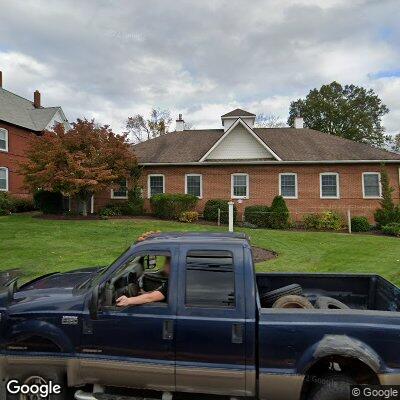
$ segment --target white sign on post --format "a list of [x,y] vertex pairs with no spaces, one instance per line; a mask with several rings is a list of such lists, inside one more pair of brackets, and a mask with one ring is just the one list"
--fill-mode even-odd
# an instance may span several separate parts
[[234,210],[233,205],[234,207],[234,203],[233,201],[229,201],[228,203],[229,219],[229,232],[233,232],[233,212]]

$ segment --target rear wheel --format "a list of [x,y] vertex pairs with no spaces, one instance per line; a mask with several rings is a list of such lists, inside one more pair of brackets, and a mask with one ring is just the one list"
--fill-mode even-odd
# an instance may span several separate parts
[[261,305],[264,307],[268,307],[272,306],[275,301],[284,296],[289,295],[301,295],[302,293],[302,288],[300,285],[296,284],[292,284],[264,293],[260,298]]
[[334,373],[319,377],[315,377],[316,385],[314,388],[306,398],[306,400],[350,400],[350,394],[351,386],[357,384],[354,380],[348,376],[338,373]]

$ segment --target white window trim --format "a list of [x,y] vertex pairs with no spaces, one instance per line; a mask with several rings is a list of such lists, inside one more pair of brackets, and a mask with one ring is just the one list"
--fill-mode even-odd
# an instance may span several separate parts
[[[124,199],[124,200],[128,199],[128,188],[126,192],[127,193],[126,196],[115,196],[114,193],[114,189],[111,189],[111,199]],[[126,186],[128,183],[127,178],[126,180]]]
[[150,177],[163,177],[163,193],[165,193],[165,175],[163,174],[150,174],[148,175],[147,196],[149,200],[151,198]]
[[4,128],[0,128],[0,131],[5,132],[5,137],[6,147],[7,148],[3,149],[0,148],[0,152],[8,152],[9,150],[9,137],[8,130]]
[[0,170],[5,170],[6,174],[6,188],[4,189],[0,188],[0,191],[7,192],[9,191],[9,171],[7,167],[0,167]]
[[[298,199],[298,184],[297,173],[287,172],[285,173],[280,173],[279,176],[279,195],[286,199]],[[286,176],[284,175],[294,175],[295,177],[295,196],[282,196],[282,186],[281,188],[282,179],[281,181],[282,176]]]
[[199,174],[191,173],[189,174],[185,174],[185,194],[188,194],[187,182],[187,178],[191,176],[199,176],[200,178],[200,196],[196,196],[200,199],[204,198],[203,197],[203,185],[202,174]]
[[[235,174],[231,174],[231,198],[234,199],[249,199],[249,175],[245,173],[233,173]],[[244,196],[235,196],[234,193],[234,176],[246,176],[246,195]]]
[[[320,173],[320,199],[340,199],[340,180],[339,173],[335,172],[323,172],[325,173]],[[328,175],[336,175],[337,192],[337,196],[323,196],[322,191],[322,177]]]
[[[379,172],[363,172],[362,175],[362,186],[363,198],[366,199],[381,199],[382,197],[382,190],[381,177],[381,173]],[[367,196],[365,193],[365,189],[364,176],[366,175],[378,175],[379,183],[379,191],[380,195],[378,196]]]

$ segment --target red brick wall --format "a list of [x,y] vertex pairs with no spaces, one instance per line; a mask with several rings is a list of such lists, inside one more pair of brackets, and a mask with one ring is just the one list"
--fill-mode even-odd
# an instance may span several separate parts
[[[237,204],[240,214],[247,205],[264,204],[270,205],[274,197],[279,194],[279,173],[288,172],[297,173],[298,183],[298,199],[286,199],[288,206],[294,218],[299,219],[306,213],[328,210],[335,210],[345,213],[350,207],[353,215],[365,215],[372,220],[374,211],[378,206],[379,200],[373,199],[363,199],[362,186],[362,172],[380,172],[380,165],[361,164],[357,165],[351,164],[339,164],[335,165],[292,165],[288,166],[278,165],[238,166],[170,167],[146,167],[142,177],[142,182],[147,209],[149,209],[149,203],[147,199],[147,174],[165,174],[165,188],[167,193],[184,193],[185,187],[185,174],[196,173],[203,175],[203,199],[199,200],[198,211],[202,212],[205,202],[209,199],[213,198],[230,199],[231,193],[231,173],[249,173],[249,199],[243,200],[243,204]],[[320,179],[319,174],[323,172],[339,172],[340,199],[320,199]],[[393,196],[397,203],[400,199],[399,176],[399,165],[387,164],[386,168],[389,174],[391,186],[395,189]]]
[[17,173],[19,168],[18,164],[26,160],[26,152],[29,146],[30,140],[33,136],[35,134],[22,128],[16,127],[0,121],[0,127],[8,130],[8,152],[0,151],[0,167],[7,167],[9,171],[9,192],[13,195],[26,197],[31,195],[23,187],[23,177]]

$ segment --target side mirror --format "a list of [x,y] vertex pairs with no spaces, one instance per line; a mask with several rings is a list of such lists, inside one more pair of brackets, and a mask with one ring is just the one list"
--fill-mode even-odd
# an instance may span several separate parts
[[99,293],[99,286],[95,286],[92,291],[91,300],[90,298],[89,307],[90,318],[94,320],[98,318],[98,313]]

